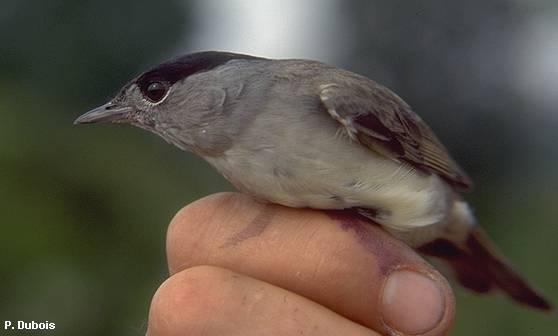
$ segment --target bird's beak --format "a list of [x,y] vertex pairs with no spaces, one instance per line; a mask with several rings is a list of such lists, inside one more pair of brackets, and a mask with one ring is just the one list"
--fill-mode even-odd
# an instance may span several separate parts
[[100,123],[107,122],[114,122],[126,120],[130,112],[132,112],[132,107],[123,106],[118,106],[111,102],[103,105],[89,111],[77,118],[74,122],[74,124]]

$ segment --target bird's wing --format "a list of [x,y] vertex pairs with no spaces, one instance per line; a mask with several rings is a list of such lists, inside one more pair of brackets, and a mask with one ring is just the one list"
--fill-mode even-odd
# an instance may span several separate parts
[[468,190],[472,187],[472,183],[465,173],[449,155],[444,147],[426,123],[419,118],[403,100],[390,90],[374,82],[367,83],[363,85],[352,85],[348,83],[331,83],[319,86],[320,99],[328,113],[344,127],[350,137],[368,148],[389,158],[401,162],[406,162],[418,169],[438,175],[458,190]]

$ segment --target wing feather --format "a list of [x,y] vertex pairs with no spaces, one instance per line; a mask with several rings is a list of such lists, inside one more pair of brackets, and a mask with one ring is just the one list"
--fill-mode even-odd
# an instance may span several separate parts
[[423,171],[437,174],[458,190],[468,190],[472,187],[472,183],[465,173],[450,156],[445,148],[425,122],[420,119],[403,100],[390,90],[372,81],[366,80],[361,80],[358,85],[332,83],[320,86],[319,93],[322,104],[333,117],[350,131],[350,136],[365,146],[391,159],[402,162],[406,162]]

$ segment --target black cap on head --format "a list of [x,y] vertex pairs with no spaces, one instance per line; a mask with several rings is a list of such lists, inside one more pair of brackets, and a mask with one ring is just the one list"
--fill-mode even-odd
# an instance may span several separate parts
[[232,60],[240,59],[265,60],[263,58],[247,55],[224,52],[212,51],[205,51],[186,55],[178,57],[160,64],[149,70],[138,77],[135,82],[143,90],[151,83],[155,81],[161,81],[171,85],[182,79],[186,78],[194,74],[211,70]]

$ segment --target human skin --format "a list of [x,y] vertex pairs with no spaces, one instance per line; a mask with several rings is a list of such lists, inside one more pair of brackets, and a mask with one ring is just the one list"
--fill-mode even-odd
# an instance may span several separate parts
[[235,193],[220,193],[198,200],[179,211],[171,221],[167,235],[167,254],[170,276],[156,291],[150,307],[147,336],[193,335],[349,335],[446,335],[454,317],[454,297],[446,280],[409,247],[392,237],[377,226],[362,222],[341,212],[327,212],[305,209],[294,209],[272,204],[261,204],[244,195]]

